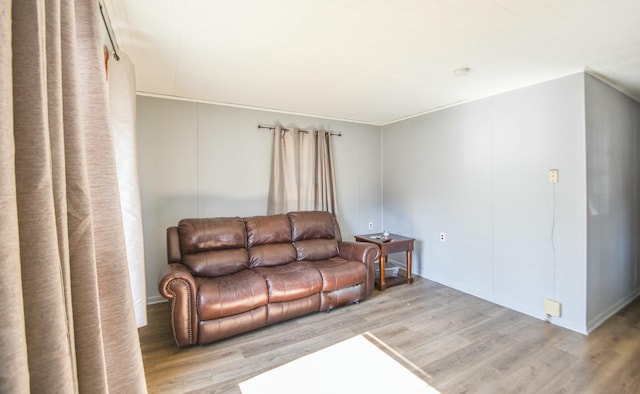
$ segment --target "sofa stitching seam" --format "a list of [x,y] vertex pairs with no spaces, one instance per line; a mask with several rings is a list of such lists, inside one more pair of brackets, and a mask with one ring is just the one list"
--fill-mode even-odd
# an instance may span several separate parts
[[[176,292],[171,289],[171,285],[175,282],[180,283],[184,285],[190,290],[187,282],[183,279],[176,278],[172,280],[168,283],[166,288],[167,292],[173,295],[171,306],[171,321],[174,340],[179,347],[180,344],[176,333],[175,318],[175,308],[177,297]],[[192,314],[192,309],[191,305],[192,301],[191,296],[191,291],[187,291],[187,304],[188,314],[189,318],[187,323],[187,327],[189,344],[193,344],[193,330],[191,318]]]

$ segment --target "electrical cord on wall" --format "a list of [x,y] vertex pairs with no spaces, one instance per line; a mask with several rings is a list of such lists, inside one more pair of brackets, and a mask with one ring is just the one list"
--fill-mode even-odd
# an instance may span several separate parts
[[553,204],[552,217],[551,238],[551,242],[553,257],[552,274],[553,272],[552,279],[552,295],[555,300],[555,293],[556,285],[555,281],[556,273],[556,255],[555,236],[556,214],[556,183],[553,183],[552,186]]
[[[552,296],[555,300],[556,280],[556,253],[555,238],[556,216],[556,186],[555,182],[552,182],[552,219],[550,239],[551,243],[552,253]],[[548,311],[546,314],[546,321],[551,323],[552,316]],[[545,300],[545,313],[547,310],[547,300]]]

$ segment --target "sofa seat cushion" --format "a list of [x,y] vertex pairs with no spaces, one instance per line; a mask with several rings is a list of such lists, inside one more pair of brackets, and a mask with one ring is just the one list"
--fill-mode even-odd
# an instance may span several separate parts
[[268,291],[264,278],[260,275],[250,270],[243,270],[235,274],[210,278],[200,277],[196,278],[198,287],[196,306],[200,320],[207,320],[234,315],[252,310],[259,307],[267,305],[268,301]]
[[277,266],[267,267],[257,267],[252,270],[263,276],[267,285],[269,297],[269,302],[282,302],[294,300],[306,297],[320,292],[323,286],[322,277],[317,269],[297,262]]
[[367,277],[367,270],[365,265],[357,261],[351,261],[337,257],[328,260],[312,261],[304,261],[300,263],[319,271],[322,277],[323,286],[321,291],[332,291],[344,288],[365,282]]

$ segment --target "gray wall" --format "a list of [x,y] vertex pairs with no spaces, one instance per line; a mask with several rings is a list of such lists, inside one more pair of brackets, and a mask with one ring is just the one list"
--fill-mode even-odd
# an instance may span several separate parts
[[640,274],[638,257],[639,227],[638,195],[640,186],[640,145],[640,104],[587,74],[586,79],[586,110],[588,227],[587,237],[588,243],[588,303],[587,316],[589,329],[594,328],[638,295],[640,291]]
[[279,124],[304,128],[321,128],[341,132],[343,137],[335,137],[333,144],[335,158],[341,229],[345,240],[353,240],[353,234],[369,232],[367,224],[373,221],[376,231],[381,229],[382,192],[380,170],[381,142],[380,127],[277,113],[139,96],[137,102],[138,154],[146,263],[147,301],[154,302],[162,300],[157,289],[158,276],[166,264],[166,228],[187,217],[266,215],[272,146],[272,132],[256,128],[258,124]]
[[[421,276],[539,318],[545,318],[543,303],[547,297],[562,302],[562,318],[554,318],[555,323],[580,332],[586,332],[586,195],[584,75],[578,74],[451,108],[383,127],[383,223],[387,229],[416,237],[415,271]],[[555,184],[548,183],[548,170],[558,168],[561,182]],[[446,242],[439,242],[440,232],[446,233]]]
[[[327,129],[343,132],[334,142],[343,236],[348,241],[355,234],[368,232],[367,223],[373,221],[375,231],[387,230],[415,237],[414,271],[419,275],[516,310],[543,319],[543,300],[549,298],[562,302],[562,316],[553,322],[582,333],[592,330],[640,293],[640,249],[636,246],[640,229],[639,193],[640,186],[640,104],[590,76],[582,73],[436,112],[382,127],[235,108],[138,96],[137,106],[139,166],[144,228],[148,302],[159,301],[156,278],[166,263],[165,229],[186,217],[262,215],[266,213],[272,133],[257,129],[257,123]],[[560,170],[560,183],[548,184],[548,169]],[[446,233],[446,242],[438,241],[440,232]],[[399,254],[391,259],[403,261]]]

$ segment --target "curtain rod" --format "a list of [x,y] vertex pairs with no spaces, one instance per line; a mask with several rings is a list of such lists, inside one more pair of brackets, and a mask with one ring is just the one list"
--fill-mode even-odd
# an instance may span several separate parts
[[[261,129],[275,130],[276,127],[274,126],[264,125],[260,125],[259,123],[258,128]],[[329,132],[331,136],[342,136],[342,134],[341,133]],[[299,132],[303,132],[307,133],[316,130],[310,130],[298,129]],[[283,129],[287,130],[291,130],[288,128],[284,128],[283,126]]]
[[118,54],[118,50],[117,41],[115,38],[115,34],[112,27],[106,8],[103,3],[103,0],[99,0],[99,5],[101,16],[113,51],[114,58],[118,61],[120,60],[120,56]]

